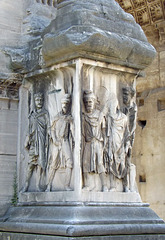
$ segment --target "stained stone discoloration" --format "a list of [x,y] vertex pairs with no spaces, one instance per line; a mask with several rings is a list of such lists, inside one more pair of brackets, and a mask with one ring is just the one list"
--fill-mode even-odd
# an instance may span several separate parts
[[[89,2],[83,1],[64,1],[57,11],[57,17],[51,24],[49,34],[44,36],[43,47],[43,55],[47,65],[54,62],[63,61],[70,58],[71,59],[77,56],[84,56],[84,54],[90,58],[111,62],[142,69],[150,64],[155,54],[155,50],[148,42],[140,26],[136,23],[131,15],[125,13],[115,1],[91,1]],[[75,51],[78,54],[74,54]]]

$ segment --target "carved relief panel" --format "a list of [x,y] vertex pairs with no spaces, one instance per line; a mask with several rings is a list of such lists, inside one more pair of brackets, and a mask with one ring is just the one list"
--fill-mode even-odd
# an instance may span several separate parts
[[84,73],[82,97],[83,114],[82,119],[82,143],[83,141],[82,157],[83,191],[103,191],[101,192],[116,191],[125,192],[132,191],[136,191],[135,184],[135,167],[131,162],[131,154],[135,133],[137,108],[135,100],[135,96],[134,79],[124,73],[119,76],[117,72],[103,68],[95,67],[91,68],[86,66],[86,69],[84,66]]
[[40,78],[32,79],[28,79],[23,87],[24,97],[26,96],[26,104],[24,104],[24,117],[26,125],[24,125],[23,137],[23,141],[20,143],[21,147],[21,155],[20,164],[21,172],[20,176],[21,184],[20,189],[22,193],[27,192],[33,192],[67,191],[73,190],[73,176],[72,172],[73,168],[74,132],[74,121],[72,115],[72,102],[73,80],[73,71],[70,69],[63,69],[56,71],[52,74],[44,75]]
[[[131,155],[135,132],[136,122],[136,115],[137,109],[135,99],[136,95],[135,90],[135,80],[137,71],[109,64],[87,60],[79,60],[70,62],[53,67],[46,73],[27,77],[22,88],[20,96],[22,107],[20,131],[19,174],[19,188],[21,201],[38,201],[38,197],[41,196],[48,201],[62,201],[64,197],[74,201],[84,200],[85,201],[95,201],[97,193],[108,194],[104,201],[109,201],[111,196],[113,200],[113,192],[137,192],[135,181],[136,171],[134,164],[131,163]],[[37,195],[37,192],[42,193],[42,195]]]

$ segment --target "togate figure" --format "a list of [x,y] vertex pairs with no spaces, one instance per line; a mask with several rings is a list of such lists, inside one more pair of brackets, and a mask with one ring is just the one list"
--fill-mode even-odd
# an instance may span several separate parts
[[118,106],[118,102],[116,98],[114,98],[109,104],[108,112],[107,117],[107,151],[108,159],[107,170],[110,174],[110,191],[116,191],[116,178],[121,179],[122,179],[123,183],[123,190],[126,191],[127,183],[126,179],[127,177],[127,163],[126,158],[130,144],[130,137],[128,127],[127,116],[120,111]]
[[83,115],[83,132],[84,140],[85,144],[83,152],[83,166],[84,186],[83,190],[92,190],[90,186],[88,173],[98,173],[100,177],[102,187],[102,191],[108,191],[107,185],[106,182],[105,167],[103,161],[103,150],[104,146],[105,130],[106,125],[105,122],[105,118],[101,112],[97,109],[96,108],[96,97],[92,91],[90,90],[85,90],[83,96],[83,100],[85,108],[85,112]]
[[25,148],[28,150],[29,154],[29,158],[27,171],[25,184],[23,188],[22,192],[26,192],[28,190],[31,177],[35,168],[36,168],[37,174],[37,184],[36,182],[37,187],[36,191],[41,191],[40,182],[41,184],[41,179],[45,176],[45,172],[47,164],[48,151],[49,143],[49,116],[48,112],[44,109],[43,105],[44,101],[44,97],[42,93],[36,93],[38,94],[34,94],[34,99],[35,107],[34,111],[31,112],[29,116],[29,132],[25,142]]
[[65,190],[67,191],[71,191],[72,189],[70,186],[71,177],[73,165],[73,156],[72,152],[74,145],[74,138],[73,140],[74,130],[73,119],[71,115],[71,98],[70,94],[65,94],[64,98],[61,101],[62,107],[62,111],[58,113],[54,120],[52,125],[51,128],[51,135],[52,139],[53,147],[51,154],[52,161],[51,161],[49,165],[48,176],[48,182],[46,190],[48,192],[52,190],[52,183],[55,176],[56,171],[61,167],[62,168],[66,168],[65,183]]

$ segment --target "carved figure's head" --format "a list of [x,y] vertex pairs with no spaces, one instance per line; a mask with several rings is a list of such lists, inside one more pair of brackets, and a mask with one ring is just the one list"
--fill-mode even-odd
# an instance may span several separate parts
[[69,94],[65,94],[63,98],[61,99],[62,109],[63,114],[67,114],[70,110],[71,99],[71,95]]
[[93,112],[94,108],[95,108],[96,98],[95,94],[90,90],[85,90],[83,96],[83,100],[85,107],[86,111],[89,113]]
[[41,109],[43,106],[43,102],[44,98],[42,93],[36,93],[35,95],[34,93],[34,98],[36,109]]
[[132,87],[124,87],[123,89],[122,87],[123,95],[123,103],[128,106],[129,104],[130,106],[131,99],[134,97],[135,93],[135,89]]

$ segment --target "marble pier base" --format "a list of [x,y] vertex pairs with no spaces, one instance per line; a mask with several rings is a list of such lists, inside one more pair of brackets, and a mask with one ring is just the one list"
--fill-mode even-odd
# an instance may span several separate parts
[[138,203],[110,203],[68,202],[62,203],[57,201],[55,205],[49,203],[45,203],[21,204],[19,206],[11,208],[5,217],[1,219],[0,228],[1,229],[0,236],[0,240],[9,240],[7,239],[16,240],[66,240],[112,240],[110,239],[121,240],[125,239],[129,240],[161,240],[165,239],[165,228],[164,221],[157,216],[149,207],[148,204]]

